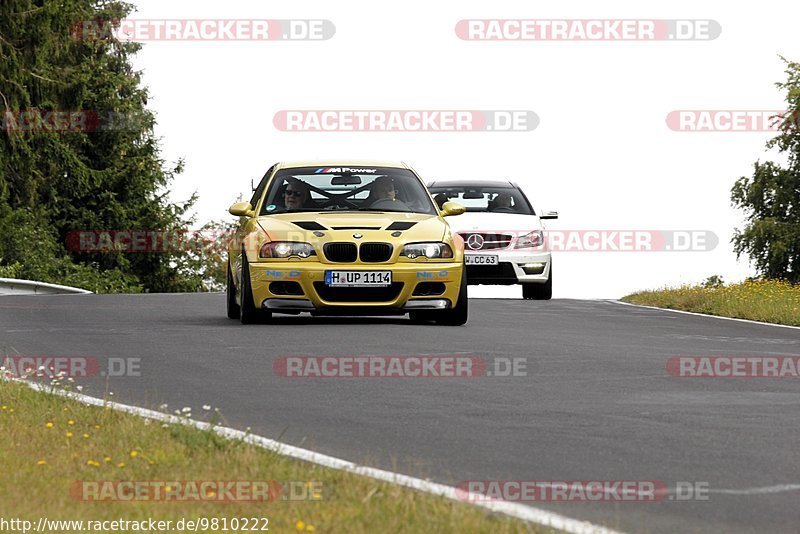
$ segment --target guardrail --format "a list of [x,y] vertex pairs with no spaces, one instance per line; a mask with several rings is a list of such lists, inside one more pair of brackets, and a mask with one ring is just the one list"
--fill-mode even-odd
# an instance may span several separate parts
[[0,278],[0,296],[7,295],[32,295],[37,294],[46,295],[69,294],[90,294],[94,292],[83,289],[60,285],[28,280],[4,278]]

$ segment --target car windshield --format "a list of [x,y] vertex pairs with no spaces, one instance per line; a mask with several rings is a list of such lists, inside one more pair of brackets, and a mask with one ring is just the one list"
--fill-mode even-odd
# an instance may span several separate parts
[[468,184],[453,186],[434,186],[429,188],[434,200],[440,207],[444,202],[453,201],[460,203],[466,208],[467,212],[488,212],[499,213],[534,214],[529,204],[520,190],[514,187],[506,186],[472,186]]
[[278,172],[270,185],[261,208],[261,215],[301,211],[360,211],[401,212],[433,214],[437,212],[424,186],[412,171],[398,168],[364,167],[305,167],[301,168],[284,169]]

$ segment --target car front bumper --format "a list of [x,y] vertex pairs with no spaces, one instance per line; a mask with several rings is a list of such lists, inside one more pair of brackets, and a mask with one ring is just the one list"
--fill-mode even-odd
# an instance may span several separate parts
[[[366,265],[362,264],[328,264],[306,261],[289,262],[261,262],[248,264],[255,307],[280,313],[310,312],[315,313],[344,313],[353,315],[406,313],[410,311],[427,309],[431,310],[451,308],[458,298],[463,268],[462,263],[415,263],[417,262]],[[325,285],[325,274],[327,270],[348,271],[392,271],[392,285],[387,287],[336,288]]]
[[465,256],[476,255],[498,255],[498,265],[467,265],[467,278],[468,284],[475,285],[481,284],[504,285],[527,283],[546,283],[549,278],[552,261],[550,252],[513,251],[509,250],[488,250],[477,253],[465,252]]

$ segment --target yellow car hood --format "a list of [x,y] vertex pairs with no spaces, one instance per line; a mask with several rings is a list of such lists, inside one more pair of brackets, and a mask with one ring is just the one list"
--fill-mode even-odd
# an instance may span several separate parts
[[[268,235],[271,241],[297,241],[323,244],[330,241],[354,241],[353,234],[362,234],[360,241],[376,241],[402,243],[422,241],[442,241],[449,232],[449,227],[439,216],[426,214],[389,212],[344,212],[324,211],[320,212],[297,212],[262,216],[258,218],[258,223]],[[400,235],[396,237],[390,235],[396,231],[401,231]],[[318,236],[313,232],[322,232],[324,236]],[[398,223],[392,228],[388,228],[394,223]]]

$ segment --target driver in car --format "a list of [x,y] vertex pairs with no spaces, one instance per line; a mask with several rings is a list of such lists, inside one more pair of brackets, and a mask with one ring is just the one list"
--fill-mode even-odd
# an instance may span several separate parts
[[300,209],[306,207],[308,203],[310,194],[308,185],[304,182],[293,178],[288,180],[288,184],[284,192],[284,202],[286,209]]
[[512,198],[510,194],[500,193],[493,199],[491,209],[492,211],[499,210],[506,211],[510,211],[513,209],[511,205],[512,203]]

